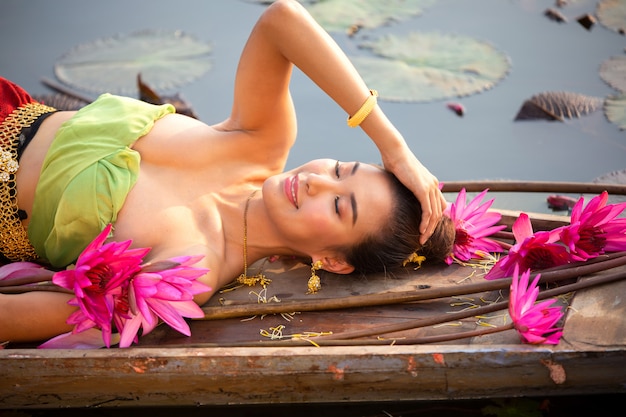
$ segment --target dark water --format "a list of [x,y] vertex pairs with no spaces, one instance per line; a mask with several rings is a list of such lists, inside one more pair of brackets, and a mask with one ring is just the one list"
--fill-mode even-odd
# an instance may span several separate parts
[[[568,23],[557,23],[546,18],[542,11],[553,6],[554,0],[441,0],[419,17],[375,31],[372,35],[389,31],[403,33],[413,30],[453,33],[487,41],[511,57],[512,69],[508,76],[492,90],[461,99],[468,112],[461,119],[445,107],[445,101],[415,104],[381,103],[384,109],[403,134],[419,158],[442,180],[498,179],[560,181],[590,181],[609,172],[626,168],[626,133],[608,122],[601,112],[563,123],[542,121],[520,122],[512,121],[525,99],[544,91],[566,91],[601,97],[617,93],[598,76],[599,64],[612,56],[623,55],[626,38],[599,25],[588,31],[575,22],[577,16],[595,11],[596,1],[577,0],[561,11],[568,17]],[[233,79],[238,57],[249,32],[264,6],[240,0],[207,1],[203,0],[109,0],[100,2],[77,0],[3,0],[0,16],[0,74],[24,86],[33,94],[51,93],[40,81],[41,77],[54,78],[53,67],[56,60],[75,45],[120,33],[125,34],[144,29],[182,30],[213,44],[213,69],[205,76],[180,90],[202,119],[210,123],[223,119],[230,111]],[[345,113],[297,71],[293,78],[292,90],[299,117],[300,138],[289,160],[289,168],[318,157],[379,162],[377,150],[359,130],[345,127]],[[360,415],[367,416],[434,415],[483,415],[481,409],[487,402],[448,402],[431,404],[350,407],[345,405],[321,408],[314,406],[185,410],[184,414],[255,415]],[[606,415],[607,402],[616,401],[616,396],[602,397],[532,399],[538,404],[552,404],[552,410],[543,408],[540,415]],[[498,207],[545,210],[545,196],[533,196],[526,198],[508,196],[495,202]],[[335,38],[348,52],[355,48],[347,36],[340,34]],[[114,415],[108,410],[92,410],[89,415]],[[75,415],[67,410],[46,415]],[[17,415],[41,415],[33,410]],[[2,417],[9,412],[0,411]]]
[[584,397],[556,397],[439,401],[428,401],[399,403],[345,404],[326,405],[322,404],[305,404],[297,405],[275,404],[263,406],[230,406],[175,408],[107,408],[40,410],[0,410],[0,417],[169,417],[173,416],[198,417],[216,416],[225,417],[392,417],[469,417],[477,416],[514,417],[618,417],[623,415],[623,397],[616,395],[595,395]]

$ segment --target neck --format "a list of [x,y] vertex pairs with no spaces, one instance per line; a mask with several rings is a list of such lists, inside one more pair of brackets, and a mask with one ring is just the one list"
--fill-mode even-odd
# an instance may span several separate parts
[[[294,255],[303,256],[303,254],[297,254],[280,240],[269,219],[263,200],[262,191],[258,190],[249,201],[247,216],[247,260],[248,266],[254,262],[266,257],[276,255]],[[243,210],[241,223],[243,225]],[[243,209],[245,211],[245,203]]]

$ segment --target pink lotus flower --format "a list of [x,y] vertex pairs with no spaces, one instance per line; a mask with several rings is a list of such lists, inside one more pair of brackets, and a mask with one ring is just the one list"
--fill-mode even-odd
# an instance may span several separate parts
[[[193,267],[203,256],[183,256],[142,265],[143,258],[151,249],[128,249],[132,241],[104,243],[111,229],[109,224],[80,255],[74,268],[54,274],[52,279],[55,284],[74,291],[76,296],[67,303],[79,308],[68,318],[67,323],[75,325],[73,332],[55,337],[39,347],[44,348],[56,347],[77,348],[99,347],[100,343],[94,340],[94,334],[101,335],[104,345],[110,348],[112,337],[119,338],[120,347],[128,347],[136,340],[139,329],[143,327],[143,334],[149,333],[161,320],[189,337],[190,330],[184,318],[199,318],[205,315],[194,300],[194,296],[211,289],[196,279],[207,273],[209,269]],[[112,325],[120,332],[120,336],[112,335]]]
[[579,199],[572,210],[570,225],[560,228],[561,233],[560,238],[569,248],[573,260],[582,261],[596,257],[606,252],[622,251],[626,249],[626,218],[615,219],[626,209],[626,202],[607,206],[608,194],[606,191],[590,200],[587,206],[583,209],[584,197]]
[[26,278],[36,278],[35,282],[43,281],[47,278],[51,280],[53,272],[43,268],[43,266],[32,262],[14,262],[0,266],[0,281],[21,281]]
[[526,270],[518,279],[518,265],[515,266],[510,290],[509,313],[516,329],[525,343],[536,344],[558,344],[562,333],[561,329],[553,327],[562,317],[563,313],[560,307],[551,307],[557,299],[546,300],[536,304],[535,305],[539,291],[537,285],[540,278],[539,273],[529,286],[530,270]]
[[176,330],[185,335],[190,336],[190,329],[183,317],[198,318],[204,317],[203,310],[193,301],[193,296],[211,289],[196,279],[207,273],[208,269],[191,267],[200,260],[201,256],[192,257],[188,256],[174,258],[147,266],[131,280],[128,293],[129,309],[129,320],[124,320],[121,333],[120,347],[127,347],[135,340],[140,327],[142,327],[144,335],[150,332],[158,323],[159,318]]
[[507,226],[493,226],[502,219],[499,213],[486,211],[491,207],[494,200],[492,199],[480,205],[482,199],[486,194],[488,190],[486,189],[476,196],[470,203],[466,205],[466,190],[463,188],[459,193],[455,202],[449,205],[443,213],[447,215],[451,218],[455,225],[456,235],[452,255],[446,258],[446,263],[452,264],[455,258],[462,261],[467,261],[473,258],[483,258],[476,253],[501,252],[502,248],[498,243],[487,237],[498,231],[503,229]]
[[[104,347],[106,345],[103,341],[102,333],[99,329],[91,328],[79,333],[72,332],[64,333],[49,340],[38,347],[40,349],[96,349]],[[119,342],[119,334],[113,334],[111,342],[114,344]]]
[[500,259],[491,269],[485,277],[487,280],[511,276],[515,268],[537,270],[548,268],[568,263],[570,259],[568,252],[564,246],[556,243],[559,239],[560,230],[556,229],[552,231],[542,231],[533,233],[531,222],[527,214],[522,212],[512,227],[513,232],[516,242],[509,250],[508,254]]
[[53,276],[53,282],[60,286],[74,291],[75,297],[67,303],[80,308],[68,318],[68,324],[76,324],[74,332],[80,332],[93,327],[101,328],[105,345],[109,347],[112,330],[111,326],[116,304],[116,298],[123,294],[131,276],[139,270],[143,258],[151,249],[128,249],[132,241],[104,243],[110,231],[112,226],[108,225],[85,249],[79,256],[74,268],[58,272]]

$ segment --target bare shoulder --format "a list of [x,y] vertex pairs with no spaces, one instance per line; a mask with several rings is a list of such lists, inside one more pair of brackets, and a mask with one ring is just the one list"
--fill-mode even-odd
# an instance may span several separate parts
[[[241,134],[231,134],[227,135],[200,121],[180,114],[170,114],[156,121],[150,132],[136,141],[133,148],[142,154],[142,160],[154,164],[170,166],[177,165],[189,166],[195,164],[205,164],[212,159],[226,157],[236,143],[245,140],[245,136]],[[225,140],[227,136],[232,139],[231,143]]]
[[268,146],[277,135],[269,130],[248,131],[240,129],[230,119],[215,125],[210,125],[190,117],[178,114],[170,114],[156,121],[152,130],[146,135],[138,140],[133,146],[142,156],[142,161],[163,166],[175,166],[181,168],[200,169],[205,167],[212,162],[238,161],[242,162],[265,165],[270,161],[282,165],[286,161],[291,143],[283,141]]

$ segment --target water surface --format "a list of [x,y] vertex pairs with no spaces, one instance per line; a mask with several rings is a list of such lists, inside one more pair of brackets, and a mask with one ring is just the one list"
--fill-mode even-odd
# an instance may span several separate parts
[[[553,0],[440,0],[420,16],[373,31],[368,36],[391,32],[402,34],[411,31],[435,31],[473,37],[490,43],[511,57],[512,67],[508,76],[491,90],[458,100],[466,107],[468,113],[462,119],[446,108],[445,101],[412,104],[380,102],[384,109],[425,165],[443,181],[495,179],[559,181],[590,181],[609,172],[626,168],[626,133],[607,121],[602,112],[565,122],[531,121],[515,122],[514,118],[524,101],[533,95],[547,91],[566,91],[599,97],[618,93],[600,79],[598,69],[602,62],[612,56],[625,54],[626,38],[598,24],[588,31],[576,22],[577,16],[595,11],[596,1],[580,0],[561,10],[569,22],[557,23],[544,16],[544,11],[555,4]],[[234,73],[239,55],[251,28],[265,6],[241,0],[206,1],[198,0],[180,0],[174,3],[162,0],[109,0],[105,2],[87,2],[79,0],[4,0],[0,23],[0,34],[3,40],[0,74],[22,85],[35,95],[51,92],[39,82],[42,77],[54,78],[53,67],[56,59],[76,45],[120,33],[125,34],[144,29],[182,30],[214,45],[213,69],[200,79],[179,89],[202,119],[210,123],[223,119],[230,111]],[[377,149],[359,129],[349,129],[345,123],[346,114],[300,72],[293,76],[292,91],[298,112],[299,137],[288,162],[288,169],[319,156],[379,163]],[[496,204],[506,209],[524,205],[533,210],[545,210],[545,196],[532,196],[518,199],[506,196],[496,200]],[[333,35],[348,53],[355,51],[355,43],[343,33]]]

